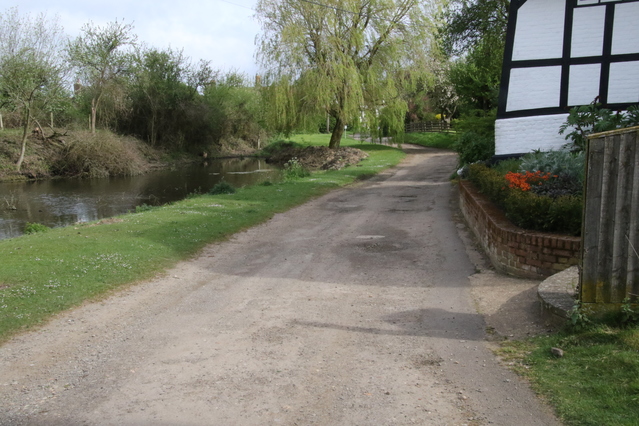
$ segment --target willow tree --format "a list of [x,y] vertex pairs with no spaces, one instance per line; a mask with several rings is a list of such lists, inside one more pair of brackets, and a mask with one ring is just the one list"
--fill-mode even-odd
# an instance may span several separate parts
[[306,117],[327,114],[336,120],[328,147],[339,147],[345,124],[365,118],[374,133],[377,129],[382,112],[390,131],[402,132],[407,105],[402,95],[405,88],[420,74],[428,70],[428,55],[430,43],[429,3],[415,0],[323,0],[319,2],[307,0],[259,0],[257,7],[257,15],[262,27],[259,43],[258,58],[268,71],[266,80],[272,83],[268,91],[273,101],[270,111],[285,129]]

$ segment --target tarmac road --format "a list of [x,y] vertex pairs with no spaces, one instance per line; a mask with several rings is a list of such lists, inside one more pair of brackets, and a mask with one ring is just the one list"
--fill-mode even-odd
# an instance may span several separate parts
[[198,258],[182,263],[157,280],[138,285],[102,301],[65,313],[40,330],[20,335],[0,348],[0,425],[447,425],[556,425],[560,424],[518,377],[499,364],[485,342],[485,321],[471,301],[469,276],[476,273],[451,213],[452,186],[448,179],[457,162],[454,153],[411,147],[409,156],[401,165],[366,182],[334,192],[276,217],[224,243],[208,246]]

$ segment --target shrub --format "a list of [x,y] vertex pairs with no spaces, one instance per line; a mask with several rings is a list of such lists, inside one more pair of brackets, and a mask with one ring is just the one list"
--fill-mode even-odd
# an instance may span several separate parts
[[473,131],[469,131],[461,134],[459,137],[455,147],[459,155],[459,159],[460,165],[469,164],[481,161],[487,161],[495,154],[495,143],[494,136],[488,136],[479,134]]
[[512,158],[510,159],[502,160],[490,167],[497,172],[502,175],[506,175],[506,173],[511,172],[515,172],[520,171],[521,158]]
[[591,104],[572,108],[566,120],[560,128],[559,133],[562,134],[569,128],[574,129],[566,135],[566,139],[570,139],[572,142],[565,145],[565,147],[577,152],[585,150],[587,138],[589,134],[639,125],[639,106],[631,106],[624,114],[619,111],[614,112],[605,108],[595,99]]
[[546,195],[554,198],[566,195],[580,195],[583,191],[583,185],[585,170],[585,156],[583,152],[574,153],[567,150],[558,150],[560,151],[534,152],[523,156],[521,160],[520,172],[541,172],[553,175],[554,177],[542,183],[542,185],[534,186],[531,190],[540,195]]
[[477,188],[497,205],[503,207],[503,202],[508,192],[507,190],[507,182],[504,176],[482,164],[473,164],[469,166],[468,172],[470,181],[477,186]]
[[528,171],[533,172],[539,171],[549,173],[555,175],[567,175],[583,182],[585,163],[585,157],[583,152],[575,153],[565,150],[552,151],[542,152],[538,151],[524,155],[521,159],[521,164],[518,171],[524,172]]
[[42,224],[38,223],[31,223],[27,222],[24,229],[24,233],[27,234],[32,234],[36,233],[47,232],[50,228]]
[[283,171],[285,179],[290,180],[298,179],[310,176],[311,172],[301,164],[296,157],[292,157],[285,165]]
[[140,205],[135,207],[135,213],[140,213],[152,210],[158,207],[158,206],[149,205],[149,204],[144,203]]
[[143,149],[140,142],[133,138],[127,137],[121,137],[107,131],[101,131],[95,134],[87,132],[74,132],[74,140],[70,140],[58,159],[52,164],[52,170],[56,174],[70,176],[104,177],[115,176],[130,176],[142,174],[148,170],[148,163],[142,155]]
[[222,181],[213,186],[209,191],[209,194],[213,195],[228,194],[234,194],[236,191],[236,189],[226,181],[222,180]]
[[275,141],[265,147],[261,150],[261,154],[268,157],[272,156],[276,153],[283,150],[289,150],[297,148],[301,148],[304,146],[299,143],[281,140]]

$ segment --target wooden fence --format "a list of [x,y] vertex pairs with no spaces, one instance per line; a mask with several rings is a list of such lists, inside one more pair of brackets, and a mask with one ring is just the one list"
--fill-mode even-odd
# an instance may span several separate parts
[[582,267],[580,283],[580,297],[583,304],[605,303],[610,304],[620,304],[627,298],[635,304],[639,301],[639,152],[638,140],[639,127],[624,129],[592,135],[589,140],[586,156],[587,166],[584,215],[582,234]]
[[451,131],[451,126],[449,122],[441,121],[423,122],[405,123],[405,133],[418,132],[440,132]]

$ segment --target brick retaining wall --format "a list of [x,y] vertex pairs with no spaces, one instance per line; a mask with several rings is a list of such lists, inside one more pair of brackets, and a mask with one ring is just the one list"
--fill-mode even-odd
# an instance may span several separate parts
[[517,276],[531,278],[545,278],[578,263],[580,255],[581,238],[570,236],[525,230],[514,225],[506,218],[505,214],[482,194],[469,181],[460,181],[460,205],[463,215],[495,267],[500,271]]

